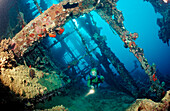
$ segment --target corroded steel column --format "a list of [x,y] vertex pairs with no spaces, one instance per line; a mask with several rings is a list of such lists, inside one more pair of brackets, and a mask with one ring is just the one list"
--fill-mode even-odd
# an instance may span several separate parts
[[130,89],[131,94],[135,96],[137,96],[138,92],[137,94],[138,91],[138,87],[136,83],[130,75],[129,73],[124,66],[124,64],[120,62],[120,61],[116,56],[107,45],[105,41],[105,38],[103,36],[99,36],[96,32],[92,38],[92,40],[94,40],[97,45],[98,43],[98,47],[99,47],[102,54],[103,55],[109,59],[111,63],[115,68],[123,80],[127,83],[126,86],[129,91]]
[[[145,72],[149,77],[152,84],[152,91],[156,91],[158,98],[161,97],[161,93],[163,92],[163,89],[157,77],[156,76],[156,66],[155,64],[149,65],[147,60],[144,56],[144,53],[142,48],[138,47],[134,41],[135,40],[138,38],[138,34],[136,33],[131,33],[125,28],[123,23],[124,19],[122,12],[117,9],[116,6],[116,2],[119,0],[103,0],[103,2],[98,5],[96,12],[112,27],[116,32],[124,43],[125,48],[129,48],[129,51],[133,53],[136,58],[138,59],[141,64],[142,68],[146,71]],[[114,14],[114,19],[112,19],[112,17]]]

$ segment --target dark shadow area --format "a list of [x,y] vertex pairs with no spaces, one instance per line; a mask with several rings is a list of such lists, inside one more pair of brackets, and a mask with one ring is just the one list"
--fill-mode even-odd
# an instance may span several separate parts
[[9,87],[4,86],[0,80],[0,107],[4,110],[12,110],[19,111],[23,111],[25,108],[23,101],[18,97],[20,96],[18,96],[13,92],[9,89]]
[[8,25],[10,24],[8,24],[9,22],[9,12],[10,8],[14,6],[15,4],[15,0],[3,0],[2,2],[1,0],[0,7],[0,28],[1,32],[0,30],[0,36],[4,35],[6,33]]

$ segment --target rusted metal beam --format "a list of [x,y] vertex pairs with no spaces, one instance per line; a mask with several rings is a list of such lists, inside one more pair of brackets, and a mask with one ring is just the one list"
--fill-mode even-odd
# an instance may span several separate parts
[[78,17],[83,14],[91,11],[95,8],[98,3],[98,1],[94,0],[87,0],[89,1],[83,0],[68,0],[66,1],[61,2],[58,4],[56,4],[52,6],[43,13],[37,17],[33,20],[28,23],[19,33],[15,35],[12,40],[11,45],[14,46],[12,50],[14,51],[15,55],[19,56],[17,57],[22,57],[27,49],[35,44],[37,43],[35,42],[47,36],[48,35],[56,35],[57,29],[61,27],[67,22],[71,19],[74,18]]
[[[123,24],[124,18],[122,12],[116,8],[116,2],[119,0],[103,0],[103,3],[99,4],[96,11],[110,26],[114,29],[124,43],[125,48],[129,48],[129,51],[133,53],[136,58],[138,59],[141,64],[142,68],[146,71],[145,72],[149,77],[150,81],[152,85],[151,89],[153,90],[151,91],[156,91],[158,98],[161,98],[161,95],[163,91],[162,89],[163,89],[160,83],[160,82],[156,76],[156,66],[155,64],[149,65],[148,61],[147,60],[144,56],[144,52],[142,48],[138,47],[134,41],[135,40],[138,38],[138,34],[136,33],[130,33],[124,26],[124,22]],[[112,16],[114,16],[114,19],[112,19]]]

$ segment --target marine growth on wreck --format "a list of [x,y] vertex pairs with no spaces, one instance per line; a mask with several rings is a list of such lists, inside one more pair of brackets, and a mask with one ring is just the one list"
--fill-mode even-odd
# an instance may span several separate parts
[[46,110],[69,111],[126,111],[168,111],[170,99],[170,72],[169,68],[170,64],[169,35],[170,35],[169,22],[169,0],[138,0],[140,1],[124,0],[26,0],[6,0],[0,2],[0,6],[3,10],[0,11],[0,71],[0,106],[5,109],[28,110]]

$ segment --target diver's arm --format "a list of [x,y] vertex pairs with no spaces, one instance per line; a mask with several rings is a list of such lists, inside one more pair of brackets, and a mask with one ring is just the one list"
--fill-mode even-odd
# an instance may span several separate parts
[[104,80],[104,76],[100,76],[101,81],[103,84]]
[[91,87],[90,80],[90,76],[88,76],[87,79],[87,86],[90,87]]

